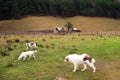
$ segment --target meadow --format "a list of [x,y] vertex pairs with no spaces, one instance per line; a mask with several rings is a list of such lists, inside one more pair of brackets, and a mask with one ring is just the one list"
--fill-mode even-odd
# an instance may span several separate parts
[[[41,35],[6,35],[8,36],[1,35],[0,38],[0,80],[61,80],[59,79],[64,80],[120,80],[120,61],[119,63],[120,57],[120,37],[118,36],[90,36],[70,35],[63,35],[65,36],[59,35],[45,35],[47,36]],[[96,73],[93,73],[91,69],[89,67],[86,71],[82,72],[81,71],[82,66],[80,66],[78,71],[74,73],[72,72],[73,66],[72,64],[64,62],[64,57],[69,54],[73,54],[72,53],[80,54],[85,53],[87,53],[94,57],[96,60],[96,64],[94,65],[98,68],[97,69]],[[37,47],[38,52],[35,54],[37,58],[35,61],[34,59],[23,61],[17,61],[17,59],[20,53],[24,51],[26,51],[25,41],[35,41],[38,45],[38,49]],[[33,49],[31,50],[35,50],[37,49]]]

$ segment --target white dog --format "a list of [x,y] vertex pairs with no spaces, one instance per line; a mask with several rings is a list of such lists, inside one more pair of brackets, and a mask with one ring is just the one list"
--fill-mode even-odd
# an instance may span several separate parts
[[37,48],[37,46],[35,42],[27,42],[26,44],[27,48],[25,49],[29,49],[30,47],[30,49],[35,48]]
[[22,52],[18,58],[18,61],[22,59],[23,57],[23,60],[26,60],[27,57],[29,57],[28,60],[32,57],[35,59],[37,58],[35,57],[34,53],[38,51],[37,50],[33,51],[30,51]]
[[83,64],[84,67],[83,68],[81,71],[83,71],[87,69],[87,65],[89,65],[93,70],[93,72],[96,72],[96,67],[94,66],[95,60],[95,59],[91,57],[87,54],[77,55],[79,54],[71,54],[67,56],[66,56],[64,60],[65,62],[69,62],[73,64],[74,65],[74,69],[73,72],[76,72],[77,68],[78,68],[79,64]]

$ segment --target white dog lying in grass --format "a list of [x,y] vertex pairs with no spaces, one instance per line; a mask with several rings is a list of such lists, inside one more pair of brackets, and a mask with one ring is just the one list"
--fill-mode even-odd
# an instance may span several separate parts
[[77,68],[78,68],[79,64],[83,64],[84,67],[83,68],[81,71],[83,71],[87,69],[87,65],[89,65],[93,70],[93,72],[96,72],[96,67],[94,66],[95,60],[95,59],[91,57],[87,54],[77,55],[79,54],[71,54],[67,56],[66,56],[64,60],[65,62],[69,62],[73,64],[74,65],[74,69],[73,72],[76,72]]
[[22,52],[18,58],[18,61],[22,59],[25,60],[26,60],[27,56],[28,57],[28,61],[32,56],[35,60],[36,58],[34,54],[34,53],[38,51],[36,50],[34,51],[30,51]]

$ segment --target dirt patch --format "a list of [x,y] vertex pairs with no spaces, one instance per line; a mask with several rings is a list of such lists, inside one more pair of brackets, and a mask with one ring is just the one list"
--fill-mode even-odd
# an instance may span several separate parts
[[100,70],[105,69],[103,70],[108,69],[112,69],[117,68],[120,64],[118,61],[111,61],[113,62],[109,61],[97,61],[95,64],[97,68],[97,70]]
[[96,72],[101,75],[104,79],[105,80],[120,80],[120,76],[119,78],[120,74],[119,76],[120,72],[120,68],[119,65],[120,65],[119,61],[98,61],[97,63],[96,61],[96,65],[95,63],[97,70]]

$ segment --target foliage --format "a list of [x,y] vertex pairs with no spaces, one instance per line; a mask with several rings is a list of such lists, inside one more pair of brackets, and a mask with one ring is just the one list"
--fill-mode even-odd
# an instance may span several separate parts
[[67,29],[67,31],[71,31],[73,28],[73,24],[71,22],[67,22],[65,25],[65,26]]
[[100,16],[107,17],[120,18],[120,3],[115,0],[0,0],[0,19],[5,19],[16,18],[20,18],[24,16],[25,15],[46,15],[59,16],[66,17],[79,15],[86,16]]

